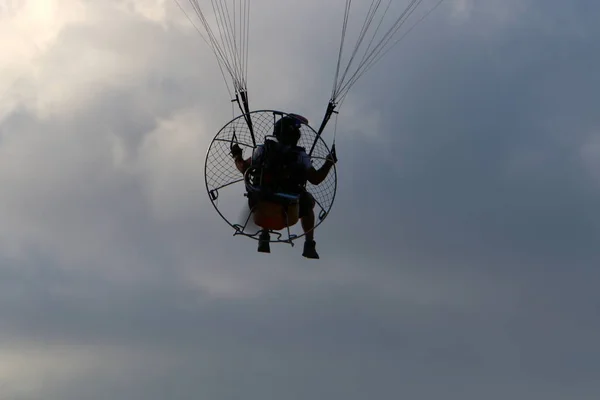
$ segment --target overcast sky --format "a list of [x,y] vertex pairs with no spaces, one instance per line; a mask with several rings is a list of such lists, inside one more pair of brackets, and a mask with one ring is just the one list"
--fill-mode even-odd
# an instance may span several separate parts
[[[338,191],[331,215],[315,232],[320,261],[303,259],[302,246],[274,245],[270,256],[256,252],[256,242],[236,236],[212,208],[204,187],[204,158],[211,138],[232,116],[230,97],[213,55],[173,0],[0,0],[0,399],[12,400],[357,399],[474,400],[588,400],[600,398],[600,295],[596,286],[600,278],[600,77],[600,3],[587,0],[448,0],[357,83],[341,108],[337,123]],[[274,108],[301,113],[318,125],[331,91],[344,1],[260,1],[251,1],[249,85],[252,109]],[[330,144],[333,128],[324,135]]]

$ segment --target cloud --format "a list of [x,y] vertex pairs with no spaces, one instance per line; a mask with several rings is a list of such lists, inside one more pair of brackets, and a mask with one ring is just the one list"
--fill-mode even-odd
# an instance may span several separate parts
[[[230,99],[213,55],[173,1],[105,1],[57,0],[45,2],[4,2],[0,40],[2,65],[0,115],[0,376],[6,396],[20,399],[187,398],[338,398],[391,397],[489,399],[512,397],[533,399],[596,398],[600,390],[596,382],[598,346],[597,239],[599,231],[597,161],[598,85],[594,80],[598,31],[585,2],[447,1],[358,82],[324,135],[330,144],[336,126],[339,184],[333,211],[316,233],[320,262],[303,260],[299,246],[275,246],[269,256],[256,252],[256,242],[234,236],[212,209],[204,189],[204,156],[211,138],[232,115]],[[252,3],[249,87],[252,109],[273,108],[299,112],[317,126],[331,89],[343,2]]]

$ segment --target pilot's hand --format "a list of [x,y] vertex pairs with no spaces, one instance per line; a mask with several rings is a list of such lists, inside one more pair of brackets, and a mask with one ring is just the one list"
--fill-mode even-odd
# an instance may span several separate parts
[[240,148],[238,144],[233,144],[231,147],[231,154],[234,159],[237,159],[238,157],[242,157],[242,153],[243,153],[242,149]]
[[334,164],[336,164],[338,160],[337,157],[335,149],[335,145],[333,146],[332,147],[331,151],[329,154],[326,158],[326,162],[327,162],[333,165]]

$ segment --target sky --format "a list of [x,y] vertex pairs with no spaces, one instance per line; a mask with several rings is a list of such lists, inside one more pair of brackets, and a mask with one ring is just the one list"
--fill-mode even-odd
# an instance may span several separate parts
[[[339,112],[336,128],[338,189],[331,214],[315,233],[320,261],[303,259],[301,245],[273,245],[271,255],[257,253],[255,241],[237,237],[213,209],[204,187],[204,159],[211,139],[232,116],[231,98],[213,55],[173,0],[0,0],[0,310],[0,400],[200,399],[362,399],[366,398],[584,400],[600,398],[600,298],[596,285],[600,277],[600,132],[599,25],[600,4],[583,0],[447,0],[354,85]],[[317,125],[331,93],[344,1],[256,2],[251,2],[248,83],[252,109],[279,109],[304,115]],[[330,125],[323,137],[331,144],[334,125]]]

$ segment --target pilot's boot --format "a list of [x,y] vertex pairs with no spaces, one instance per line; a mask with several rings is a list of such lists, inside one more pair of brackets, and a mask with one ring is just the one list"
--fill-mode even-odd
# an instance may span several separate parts
[[269,253],[270,253],[270,240],[269,231],[267,230],[263,230],[260,235],[259,237],[258,244],[258,252]]
[[304,250],[302,255],[307,258],[312,259],[319,259],[319,256],[316,250],[316,242],[313,240],[306,240],[304,244]]

